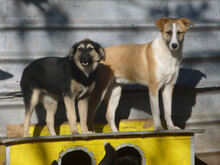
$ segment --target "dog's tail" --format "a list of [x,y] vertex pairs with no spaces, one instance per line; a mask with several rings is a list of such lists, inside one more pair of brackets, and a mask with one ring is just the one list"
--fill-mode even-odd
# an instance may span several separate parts
[[114,165],[116,161],[117,157],[117,154],[115,150],[111,145],[110,143],[105,143],[105,149],[106,153],[104,157],[99,164],[100,165]]

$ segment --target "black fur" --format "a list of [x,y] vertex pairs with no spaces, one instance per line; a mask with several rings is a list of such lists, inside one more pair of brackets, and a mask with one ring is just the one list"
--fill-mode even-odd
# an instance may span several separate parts
[[[101,46],[98,43],[88,40],[82,41],[73,45],[72,50],[73,48],[72,54],[65,57],[49,57],[41,58],[36,60],[31,63],[24,69],[20,84],[25,104],[27,107],[30,103],[30,98],[32,93],[34,89],[39,89],[47,91],[49,93],[55,94],[59,96],[70,95],[70,88],[71,80],[73,79],[79,83],[86,87],[91,85],[95,78],[95,71],[91,72],[88,78],[84,73],[76,64],[73,57],[76,52],[78,46],[83,43],[85,44],[89,44],[93,45],[96,51],[100,57],[100,61],[102,59],[100,53]],[[87,55],[89,52],[83,52],[83,53]]]
[[140,163],[138,159],[135,155],[125,155],[121,157],[118,157],[117,151],[112,147],[110,143],[106,143],[108,144],[105,144],[105,149],[106,153],[104,157],[99,164],[100,165],[140,165]]

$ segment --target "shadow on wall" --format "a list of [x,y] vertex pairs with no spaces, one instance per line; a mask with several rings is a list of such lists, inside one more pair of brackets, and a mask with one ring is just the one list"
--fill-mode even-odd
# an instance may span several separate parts
[[2,70],[0,70],[0,80],[4,80],[9,79],[13,77],[13,75],[9,73]]
[[206,78],[206,75],[200,71],[198,70],[185,68],[181,68],[179,72],[179,77],[178,75],[177,84],[179,84],[175,87],[173,95],[172,113],[174,124],[175,124],[182,128],[185,128],[186,121],[190,118],[192,112],[192,108],[196,103],[196,96],[198,92],[199,91],[195,89],[197,85],[200,81],[201,79]]
[[[19,27],[17,31],[17,33],[18,37],[21,42],[19,43],[23,50],[29,50],[30,48],[29,46],[32,41],[29,37],[31,37],[29,31],[30,29],[27,27],[34,27],[37,22],[38,24],[38,21],[44,21],[43,23],[45,28],[42,32],[45,30],[49,40],[53,43],[56,42],[60,42],[59,38],[65,38],[64,33],[61,33],[57,32],[57,28],[55,27],[65,27],[69,22],[69,18],[68,14],[64,11],[64,9],[55,2],[51,2],[47,0],[22,0],[20,1],[16,1],[16,6],[15,15],[21,15],[23,18],[20,19],[17,25]],[[69,43],[60,43],[61,45],[64,44],[69,45]],[[35,12],[30,12],[28,11],[32,10]],[[65,39],[61,41],[65,42]],[[52,51],[54,50],[50,50],[48,51]],[[28,10],[26,8],[30,9]]]
[[[191,88],[187,88],[187,90],[178,90],[181,88],[177,86],[174,92],[173,107],[174,112],[173,113],[174,122],[180,124],[183,129],[185,127],[185,123],[191,114],[192,108],[195,104],[196,95],[196,91],[192,89],[198,84],[198,83],[205,75],[201,72],[197,70],[182,68],[179,75],[178,83],[186,84],[190,84]],[[64,26],[69,23],[69,19],[67,13],[54,3],[51,3],[47,0],[23,0],[17,3],[17,8],[22,15],[25,15],[21,2],[28,6],[35,6],[45,18],[45,22],[46,26],[53,26],[57,25]],[[192,3],[179,3],[173,8],[168,8],[169,3],[166,3],[166,8],[156,7],[152,7],[146,17],[150,17],[154,18],[161,17],[161,15],[168,16],[172,14],[178,17],[187,17],[194,20],[202,20],[203,14],[209,7],[208,2],[204,2],[199,5],[195,5]],[[150,109],[149,102],[149,98],[147,93],[139,92],[138,97],[142,96],[138,101],[134,95],[124,91],[119,106],[116,116],[116,121],[128,118],[130,114],[130,108],[136,108],[140,110],[144,109],[144,111],[150,113]],[[55,122],[59,124],[66,121],[65,107],[61,101],[61,103],[55,117]],[[38,116],[39,122],[45,124],[46,112],[41,110],[43,106],[39,106],[36,111]],[[105,121],[105,111],[101,110],[98,110],[99,117],[96,117],[95,120],[101,122]],[[21,39],[25,39],[26,30],[20,30],[18,32]],[[28,22],[24,20],[20,20],[19,26],[24,26],[28,24]],[[48,31],[48,35],[53,38],[54,34],[52,31]],[[179,123],[179,119],[180,115],[182,119],[181,122]],[[21,43],[25,46],[25,41]],[[185,100],[187,100],[187,104],[184,104]],[[135,4],[134,2],[130,1],[128,2]],[[36,15],[32,17],[37,17]],[[181,107],[178,105],[183,105]],[[130,100],[128,104],[128,100]]]
[[195,157],[195,165],[208,165],[208,164],[201,160],[196,156]]
[[[38,9],[39,9],[41,14],[43,14],[44,19],[45,17],[45,22],[46,26],[53,25],[60,25],[64,26],[64,25],[68,24],[69,20],[68,15],[59,7],[61,6],[57,6],[56,3],[49,3],[48,0],[23,0],[23,3],[27,5],[33,5]],[[19,26],[24,25],[28,23],[25,21],[21,21]],[[20,6],[18,2],[18,8],[21,8],[21,4]],[[37,15],[32,16],[36,18],[37,18]],[[30,15],[29,17],[31,17]],[[48,32],[50,32],[49,30]]]
[[[206,78],[205,74],[198,70],[185,68],[181,68],[179,74],[176,87],[175,87],[173,95],[172,116],[174,124],[182,128],[185,128],[185,123],[190,117],[192,112],[192,108],[196,103],[196,96],[198,91],[195,88],[202,78]],[[126,119],[130,117],[140,119],[146,118],[150,118],[153,116],[145,114],[151,114],[151,109],[150,109],[148,89],[142,86],[130,86],[131,91],[127,90],[123,90],[123,92],[120,100],[119,105],[116,111],[116,122],[119,123],[121,119]],[[103,102],[97,111],[95,118],[95,122],[106,122],[105,117],[106,107]],[[161,119],[164,119],[163,106],[161,96],[160,98],[160,103]],[[134,109],[137,111],[131,115],[132,109]]]
[[[190,118],[192,111],[192,107],[196,104],[196,99],[197,91],[194,89],[199,82],[203,78],[207,76],[199,70],[194,70],[185,68],[181,68],[179,76],[178,81],[181,85],[190,84],[190,88],[188,87],[182,87],[177,86],[174,91],[173,102],[173,119],[175,124],[180,126],[181,128],[185,128],[185,122]],[[203,13],[205,13],[209,7],[209,5],[206,1],[197,6],[192,3],[185,3],[179,4],[173,9],[168,8],[169,3],[168,2],[166,8],[154,7],[151,8],[145,18],[151,17],[155,20],[163,15],[164,16],[168,16],[173,15],[176,17],[186,17],[193,20],[200,21],[208,22],[208,20],[203,19]],[[55,3],[51,3],[47,0],[23,0],[21,1],[17,1],[17,13],[18,11],[25,16],[26,14],[23,10],[21,3],[23,3],[29,6],[35,6],[40,12],[44,17],[46,27],[58,25],[63,26],[67,25],[69,21],[68,15]],[[123,92],[121,100],[117,111],[116,112],[116,121],[120,121],[122,119],[126,119],[129,117],[132,107],[139,110],[150,114],[150,110],[148,93],[145,91],[138,91],[135,96],[133,92]],[[65,121],[67,121],[65,107],[61,100],[57,112],[55,115],[55,124],[57,125],[61,124]],[[36,109],[37,116],[40,124],[45,124],[46,112],[40,104]],[[96,114],[95,122],[101,122],[105,121],[105,111],[101,106]],[[25,47],[25,37],[27,30],[18,30],[18,34],[21,40],[24,47]],[[0,70],[0,80],[8,79],[14,76],[11,74]],[[23,27],[31,23],[26,20],[20,20],[18,26]],[[48,35],[51,39],[55,36],[53,30],[47,31]],[[37,15],[29,16],[37,19]],[[161,115],[163,115],[163,109],[161,106]],[[37,132],[35,132],[33,136],[37,136]],[[133,1],[129,1],[130,4]],[[56,33],[57,36],[60,33]]]
[[156,8],[151,8],[149,12],[149,15],[155,18],[155,17],[157,18],[161,17],[161,15],[168,17],[172,15],[172,16],[179,17],[186,17],[190,19],[205,22],[210,22],[210,20],[206,19],[203,18],[203,14],[209,9],[209,5],[207,2],[203,2],[199,4],[199,5],[191,3],[179,3],[174,7],[176,8],[169,8],[168,4],[169,5],[172,7],[173,6],[169,4],[171,3],[167,3],[167,4],[166,8],[160,9],[162,8],[154,7]]

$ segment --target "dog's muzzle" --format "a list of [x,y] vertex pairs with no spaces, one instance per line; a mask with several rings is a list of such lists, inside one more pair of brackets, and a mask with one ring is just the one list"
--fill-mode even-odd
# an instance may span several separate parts
[[179,48],[179,43],[170,43],[169,46],[171,50],[178,50]]
[[89,66],[92,62],[92,57],[88,55],[89,56],[81,56],[80,58],[80,62],[83,67],[85,67]]

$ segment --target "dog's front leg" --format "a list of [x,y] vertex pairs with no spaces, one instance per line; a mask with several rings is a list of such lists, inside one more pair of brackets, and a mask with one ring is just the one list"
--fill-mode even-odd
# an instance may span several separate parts
[[71,98],[70,96],[64,96],[64,101],[66,109],[67,115],[68,120],[70,128],[70,134],[79,134],[78,130],[77,129],[76,117],[75,106],[75,98]]
[[85,97],[81,98],[83,99],[78,100],[78,107],[80,119],[81,133],[83,134],[88,133],[92,133],[90,130],[90,132],[88,131],[87,122],[87,117],[89,117],[88,114],[88,105],[89,97],[87,96]]
[[160,117],[159,102],[158,94],[159,90],[158,84],[153,84],[148,86],[149,90],[150,101],[150,105],[153,118],[154,124],[154,129],[157,130],[163,130],[163,128],[161,124]]
[[162,94],[164,109],[165,118],[168,130],[169,129],[180,129],[179,127],[175,126],[174,125],[171,118],[172,112],[172,96],[174,85],[175,84],[169,84],[165,86],[164,86],[162,90]]

